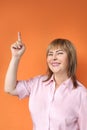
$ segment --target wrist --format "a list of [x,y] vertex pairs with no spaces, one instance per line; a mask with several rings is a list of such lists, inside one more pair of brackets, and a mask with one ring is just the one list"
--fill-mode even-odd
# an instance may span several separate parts
[[12,56],[12,61],[18,61],[19,62],[21,58],[20,56]]

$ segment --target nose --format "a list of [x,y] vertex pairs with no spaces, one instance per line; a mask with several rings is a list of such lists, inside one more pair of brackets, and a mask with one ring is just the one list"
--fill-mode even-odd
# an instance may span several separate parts
[[57,53],[53,54],[53,60],[57,60],[57,55],[55,54]]

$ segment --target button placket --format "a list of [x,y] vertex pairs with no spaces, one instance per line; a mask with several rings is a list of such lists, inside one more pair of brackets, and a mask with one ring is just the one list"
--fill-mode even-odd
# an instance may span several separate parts
[[49,97],[49,105],[48,112],[49,124],[48,130],[50,130],[50,125],[51,121],[50,123],[51,111],[54,98],[55,88],[55,82],[53,82],[50,84]]
[[51,103],[54,99],[55,89],[55,82],[53,82],[50,86],[50,90],[49,97]]

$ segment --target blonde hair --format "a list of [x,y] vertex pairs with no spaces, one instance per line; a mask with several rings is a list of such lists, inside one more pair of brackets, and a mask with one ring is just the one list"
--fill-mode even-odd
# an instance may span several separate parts
[[[72,77],[71,78],[73,82],[74,87],[76,88],[77,86],[76,74],[74,73],[76,73],[77,61],[77,57],[75,48],[71,42],[72,41],[70,41],[66,39],[56,39],[52,41],[48,46],[46,56],[47,58],[50,49],[57,49],[59,47],[66,51],[68,58],[68,77]],[[48,78],[44,81],[48,81],[51,77],[53,73],[48,66],[47,71]]]

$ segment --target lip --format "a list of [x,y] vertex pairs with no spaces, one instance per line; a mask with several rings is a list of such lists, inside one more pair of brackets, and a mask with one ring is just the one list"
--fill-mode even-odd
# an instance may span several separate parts
[[61,64],[57,62],[53,62],[50,64],[54,67],[56,67],[57,65],[57,67]]

